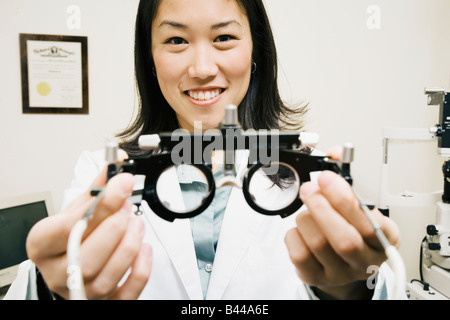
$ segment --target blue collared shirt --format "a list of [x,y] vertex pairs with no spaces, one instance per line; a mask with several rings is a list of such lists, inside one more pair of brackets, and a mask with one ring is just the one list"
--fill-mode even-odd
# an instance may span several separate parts
[[[215,190],[215,195],[211,204],[204,212],[190,219],[192,233],[201,283],[204,298],[206,298],[207,291],[212,270],[220,231],[225,211],[232,188],[231,186],[225,186]],[[199,172],[190,166],[181,166],[176,167],[184,202],[186,207],[191,209],[197,207],[207,192],[207,186],[206,181]],[[219,170],[214,173],[214,178],[216,182],[224,176],[223,167],[222,165]]]
[[[208,287],[213,266],[221,227],[224,215],[232,188],[231,186],[226,186],[215,190],[215,196],[210,206],[202,213],[190,219],[192,233],[203,294],[203,297],[206,298]],[[183,197],[185,207],[191,209],[197,207],[207,192],[207,184],[206,180],[200,172],[191,166],[178,166],[177,173]],[[375,291],[372,299],[377,300],[383,300],[387,299],[387,295],[386,280],[382,278],[379,285]],[[222,165],[219,170],[213,174],[216,182],[224,176],[223,167]],[[238,152],[236,158],[236,171],[238,168],[240,155]],[[317,299],[313,292],[306,286],[312,299]]]

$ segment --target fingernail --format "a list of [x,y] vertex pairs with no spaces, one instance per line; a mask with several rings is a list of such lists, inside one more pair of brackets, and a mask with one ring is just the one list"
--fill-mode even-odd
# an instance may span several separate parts
[[325,171],[321,173],[321,174],[318,181],[321,188],[326,188],[332,184],[335,180],[335,175],[333,172],[329,171]]
[[140,218],[136,216],[132,216],[130,223],[130,227],[131,231],[137,234],[142,238],[145,232],[145,227],[143,223]]
[[120,211],[126,215],[131,215],[133,210],[133,205],[129,199],[126,199],[123,204],[120,210]]
[[114,184],[114,186],[121,194],[124,198],[128,198],[131,194],[133,191],[134,180],[134,176],[128,173],[124,173],[115,176],[108,182]]
[[300,196],[302,199],[307,197],[314,192],[316,188],[313,183],[309,182],[307,182],[303,184],[300,189]]

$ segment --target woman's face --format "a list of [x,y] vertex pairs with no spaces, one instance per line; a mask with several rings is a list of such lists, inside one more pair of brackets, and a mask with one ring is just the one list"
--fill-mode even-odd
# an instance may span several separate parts
[[201,121],[202,130],[217,128],[223,118],[224,107],[229,104],[239,105],[245,96],[249,86],[252,64],[252,52],[253,48],[250,27],[247,17],[235,0],[162,0],[152,25],[152,52],[156,69],[156,74],[162,92],[169,105],[175,110],[180,126],[190,131],[194,131],[194,122]]

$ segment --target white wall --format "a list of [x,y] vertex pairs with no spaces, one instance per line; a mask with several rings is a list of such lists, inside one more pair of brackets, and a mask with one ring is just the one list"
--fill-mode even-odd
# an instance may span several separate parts
[[[309,99],[311,110],[308,117],[307,129],[321,133],[319,148],[325,151],[334,145],[352,141],[355,147],[355,162],[352,167],[355,188],[365,199],[378,200],[380,169],[382,161],[382,135],[384,127],[416,128],[428,128],[438,123],[438,107],[427,106],[424,88],[431,85],[450,89],[450,22],[447,15],[450,11],[450,1],[446,0],[302,0],[289,0],[277,1],[265,0],[272,22],[277,42],[281,69],[282,92],[285,98],[292,102]],[[390,144],[389,160],[390,166],[390,193],[396,195],[405,190],[424,193],[441,190],[443,185],[441,167],[445,159],[437,155],[437,142],[414,143],[403,141],[395,141]],[[418,264],[420,243],[425,234],[425,226],[435,222],[435,207],[417,208],[391,207],[391,216],[398,224],[402,233],[401,252],[406,262],[408,278],[418,278]],[[378,9],[379,16],[374,16],[373,8]]]
[[[73,168],[80,152],[87,149],[94,150],[103,147],[106,141],[130,122],[134,109],[134,75],[133,64],[134,22],[138,0],[79,0],[75,1],[55,0],[0,0],[0,86],[1,90],[0,99],[0,198],[46,190],[50,190],[53,196],[55,207],[59,208],[63,191],[69,184],[73,175]],[[89,115],[22,115],[19,43],[19,33],[78,35],[88,36],[89,89]],[[66,24],[71,15],[66,12],[69,5],[78,5],[81,10],[81,28],[76,30],[69,29]]]
[[[339,1],[313,0],[300,1],[290,0],[276,1],[265,0],[273,23],[279,50],[284,97],[296,101],[305,98],[311,101],[308,128],[321,134],[320,147],[325,150],[331,146],[349,141],[356,146],[356,161],[354,171],[357,187],[364,196],[377,198],[379,171],[381,156],[382,127],[429,127],[438,122],[438,108],[426,106],[426,97],[423,92],[426,86],[438,86],[450,88],[450,42],[450,21],[446,18],[450,8],[450,0],[398,0],[394,1],[382,0],[343,0]],[[368,30],[367,20],[372,16],[365,11],[371,4],[380,7],[380,30]]]
[[[446,0],[265,0],[277,41],[281,71],[280,83],[283,96],[289,101],[311,100],[307,129],[321,134],[320,149],[325,150],[334,145],[350,141],[356,146],[356,158],[352,169],[356,188],[364,198],[377,200],[380,176],[382,132],[383,127],[429,127],[438,122],[438,108],[426,106],[425,86],[439,86],[450,90],[450,21],[448,17],[450,1]],[[0,197],[51,189],[56,207],[60,204],[63,189],[68,186],[76,159],[81,150],[99,148],[116,132],[128,124],[134,111],[133,52],[133,23],[138,0],[0,0],[0,135]],[[90,112],[89,116],[73,115],[22,115],[18,33],[70,34],[88,36],[90,100]],[[392,145],[392,176],[391,193],[397,193],[406,189],[418,192],[429,192],[442,188],[441,164],[444,159],[436,155],[436,143]],[[402,251],[406,256],[410,276],[416,276],[419,242],[423,236],[425,221],[433,222],[434,207],[413,215],[413,210],[397,210],[393,215],[404,233]],[[71,30],[66,27],[67,14],[66,10],[69,5],[78,5],[81,9],[81,30]],[[367,9],[374,5],[379,9],[379,17]]]

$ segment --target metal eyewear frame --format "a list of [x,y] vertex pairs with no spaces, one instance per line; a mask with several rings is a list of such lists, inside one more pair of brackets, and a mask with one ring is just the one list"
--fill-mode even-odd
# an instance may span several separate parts
[[[268,160],[267,154],[276,155],[277,163],[290,169],[300,185],[311,180],[310,172],[329,170],[342,175],[351,185],[350,166],[354,150],[350,147],[344,149],[344,159],[336,161],[324,156],[318,156],[312,155],[302,147],[309,144],[302,140],[302,134],[294,131],[262,130],[253,130],[243,131],[236,120],[236,107],[226,109],[225,119],[218,130],[190,133],[186,131],[168,132],[147,136],[141,136],[139,143],[141,149],[151,151],[150,155],[139,157],[132,157],[122,162],[111,162],[108,167],[108,179],[119,173],[124,172],[145,176],[144,189],[135,191],[134,195],[140,199],[134,203],[140,208],[140,201],[145,200],[153,211],[162,218],[171,222],[178,218],[191,218],[205,211],[213,201],[216,189],[226,185],[241,188],[248,205],[258,213],[273,216],[278,215],[284,218],[299,210],[303,203],[297,195],[291,202],[282,208],[268,209],[256,202],[254,197],[249,190],[252,179],[256,173],[269,168],[274,163]],[[163,172],[176,165],[187,164],[193,167],[204,175],[207,186],[207,191],[201,204],[184,212],[178,212],[173,210],[162,201],[158,195],[157,184]],[[210,155],[212,150],[224,150],[224,178],[216,184],[213,174]],[[237,178],[234,160],[236,150],[249,150],[247,169],[242,178]],[[275,184],[281,177],[279,172],[271,176]],[[199,152],[203,152],[206,156],[199,161]],[[174,161],[175,158],[184,160],[182,162]],[[179,148],[182,143],[185,148]]]

